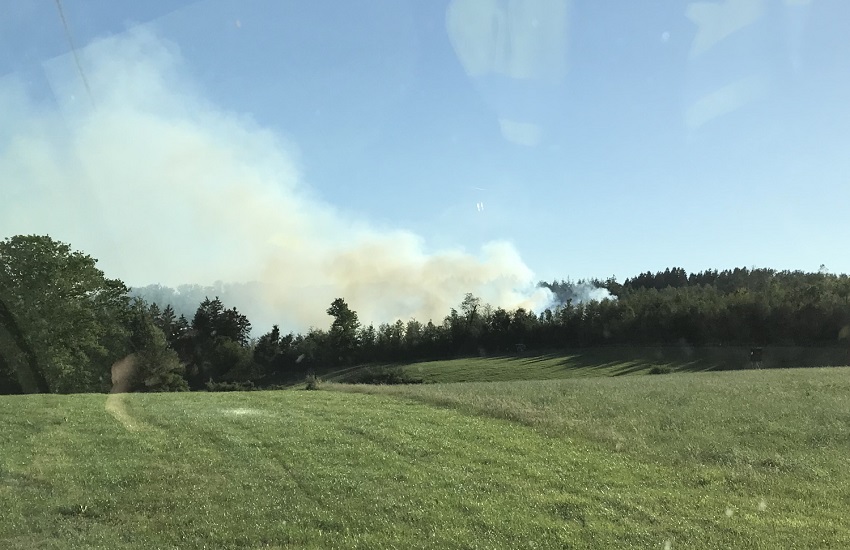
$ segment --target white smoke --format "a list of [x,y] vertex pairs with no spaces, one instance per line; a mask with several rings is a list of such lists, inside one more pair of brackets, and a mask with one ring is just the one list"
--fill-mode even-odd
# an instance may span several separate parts
[[582,280],[577,282],[567,281],[548,283],[540,283],[541,285],[551,289],[552,293],[552,297],[551,302],[547,305],[551,309],[556,309],[564,306],[568,303],[575,305],[593,301],[600,302],[604,300],[617,300],[617,297],[609,292],[607,288],[597,286],[591,282]]
[[533,275],[509,243],[487,243],[476,256],[459,250],[431,252],[421,238],[403,229],[381,230],[316,198],[301,180],[292,145],[251,119],[213,105],[187,80],[177,47],[138,27],[122,36],[98,41],[78,52],[93,94],[89,99],[68,55],[44,65],[58,103],[39,103],[13,75],[0,80],[0,172],[4,178],[4,200],[0,202],[0,235],[48,234],[98,258],[105,273],[134,285],[256,281],[258,290],[237,306],[258,325],[276,322],[293,329],[328,325],[325,309],[335,297],[344,297],[365,321],[389,321],[396,318],[440,319],[469,292],[501,307],[539,307],[549,301],[549,290],[533,287]]
[[616,300],[616,296],[612,295],[606,288],[596,287],[588,283],[584,283],[577,286],[575,290],[576,294],[576,302],[580,303],[592,301],[612,300]]

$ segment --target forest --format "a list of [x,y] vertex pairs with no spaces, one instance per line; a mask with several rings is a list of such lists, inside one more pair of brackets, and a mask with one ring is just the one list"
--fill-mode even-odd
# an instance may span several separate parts
[[[767,268],[739,268],[689,273],[678,267],[642,273],[618,283],[617,279],[539,282],[553,293],[552,305],[540,312],[493,307],[469,292],[441,319],[398,319],[367,326],[341,296],[327,306],[328,326],[301,333],[284,332],[277,326],[256,337],[249,318],[215,296],[206,296],[191,315],[177,314],[172,305],[135,297],[122,281],[109,278],[97,268],[97,260],[47,236],[19,235],[0,241],[0,393],[54,393],[105,392],[120,386],[122,391],[169,391],[271,388],[302,378],[313,370],[373,363],[394,363],[467,356],[492,356],[617,345],[762,346],[831,346],[847,344],[850,337],[850,277],[821,268],[817,272],[779,271]],[[600,290],[601,299],[587,299],[587,288]],[[130,367],[124,370],[113,368],[122,359]]]

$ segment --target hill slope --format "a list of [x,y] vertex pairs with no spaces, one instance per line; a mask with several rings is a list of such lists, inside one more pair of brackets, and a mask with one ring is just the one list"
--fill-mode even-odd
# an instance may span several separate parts
[[[738,370],[754,368],[749,359],[750,347],[626,346],[610,346],[544,354],[531,354],[491,357],[479,357],[384,365],[369,365],[321,373],[324,379],[333,382],[358,382],[367,380],[369,373],[396,372],[408,379],[431,383],[569,379],[591,376],[615,376],[645,374],[655,369],[676,372],[698,372],[712,370]],[[763,369],[847,365],[850,361],[847,348],[834,347],[789,347],[765,347],[760,365]]]

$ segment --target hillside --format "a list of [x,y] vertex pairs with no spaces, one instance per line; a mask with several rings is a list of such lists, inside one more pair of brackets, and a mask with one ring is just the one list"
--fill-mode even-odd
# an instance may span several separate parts
[[[592,376],[616,376],[646,374],[652,372],[691,372],[754,369],[749,359],[751,348],[738,346],[712,347],[666,346],[609,346],[543,354],[529,353],[491,357],[478,357],[406,363],[370,364],[345,369],[317,370],[317,374],[327,381],[348,383],[369,381],[372,374],[398,373],[403,380],[428,383],[471,382],[565,379]],[[849,364],[848,349],[839,347],[807,347],[788,346],[763,348],[762,369],[801,367],[838,366]]]

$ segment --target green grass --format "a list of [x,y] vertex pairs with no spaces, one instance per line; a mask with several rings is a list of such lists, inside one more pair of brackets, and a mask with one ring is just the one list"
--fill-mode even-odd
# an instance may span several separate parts
[[847,452],[850,447],[850,371],[834,368],[517,382],[374,387],[324,386],[379,394],[292,391],[209,394],[30,396],[0,398],[4,423],[0,435],[0,548],[664,548],[777,548],[850,547]]
[[[611,346],[576,350],[567,353],[529,354],[521,356],[479,357],[378,366],[384,368],[397,369],[409,377],[428,383],[512,381],[525,380],[549,380],[582,377],[614,376],[647,374],[655,367],[676,372],[696,372],[712,370],[752,369],[749,359],[750,348],[741,347],[637,346]],[[850,357],[846,348],[810,348],[789,346],[765,348],[762,366],[767,369],[784,367],[846,365]],[[376,368],[373,364],[341,370],[322,372],[322,379],[333,382],[352,382],[363,369]]]
[[[629,464],[634,472],[652,472],[645,487],[617,480],[613,482],[643,510],[658,514],[669,497],[676,499],[676,507],[666,509],[684,525],[710,523],[711,515],[704,506],[710,500],[709,510],[725,501],[732,515],[729,523],[742,531],[734,547],[850,547],[850,531],[841,518],[850,513],[845,487],[850,486],[850,428],[850,368],[814,368],[686,374],[633,378],[607,378],[497,383],[438,384],[411,386],[368,386],[328,385],[329,389],[399,397],[482,417],[516,422],[559,442],[566,442],[604,453],[603,463]],[[724,543],[711,538],[725,527],[714,523],[714,531],[680,533],[675,538],[691,547],[722,547]]]
[[[636,358],[626,350],[617,349],[613,350],[597,349],[568,354],[556,353],[537,355],[486,357],[477,357],[419,362],[408,364],[368,365],[324,373],[322,377],[325,381],[346,383],[353,380],[364,369],[377,368],[396,369],[408,376],[429,383],[536,380],[546,380],[593,376],[616,376],[630,374],[643,374],[656,365],[675,365],[684,368],[691,366],[661,358]],[[702,368],[710,368],[714,365],[706,365]]]

